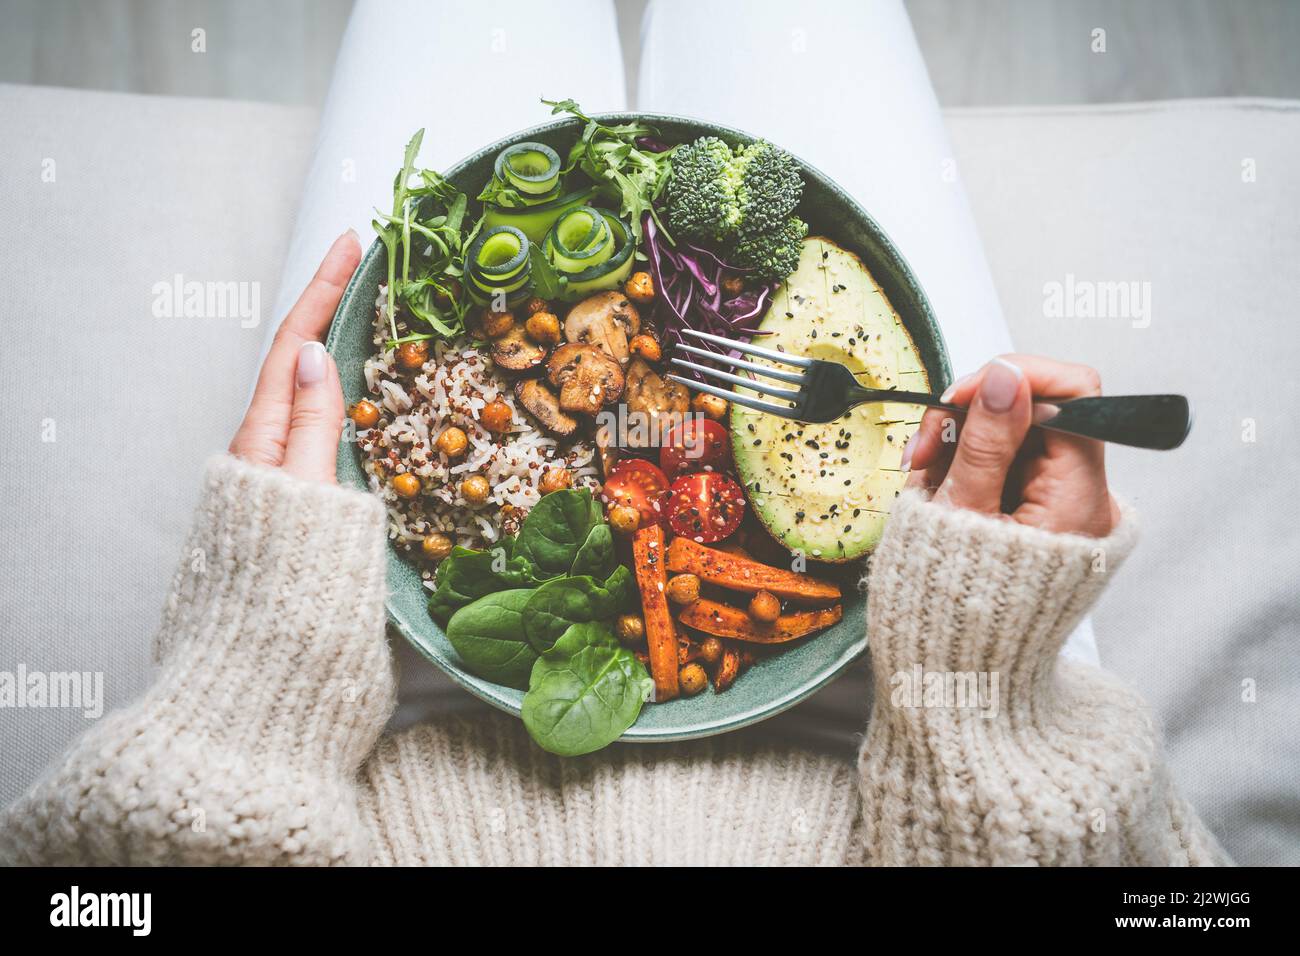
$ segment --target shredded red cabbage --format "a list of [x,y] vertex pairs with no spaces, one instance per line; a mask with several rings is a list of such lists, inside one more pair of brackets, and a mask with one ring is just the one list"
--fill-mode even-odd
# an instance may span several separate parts
[[666,347],[680,342],[722,354],[737,356],[741,353],[682,333],[689,329],[715,334],[732,340],[749,341],[758,332],[757,327],[769,307],[772,294],[778,283],[772,282],[746,288],[737,295],[724,298],[724,280],[743,277],[751,270],[731,265],[711,251],[683,241],[674,246],[665,240],[652,215],[648,213],[643,217],[643,240],[655,287],[653,313],[663,333]]
[[669,145],[656,137],[648,135],[638,136],[633,143],[640,149],[646,152],[656,153],[665,152],[671,148]]

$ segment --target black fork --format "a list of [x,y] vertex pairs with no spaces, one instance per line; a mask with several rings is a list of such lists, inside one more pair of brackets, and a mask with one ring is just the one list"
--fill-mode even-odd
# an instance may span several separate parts
[[[702,332],[685,329],[685,333],[731,350],[802,370],[796,372],[678,343],[678,350],[791,386],[786,387],[723,371],[674,357],[671,364],[779,400],[766,401],[673,374],[670,379],[745,407],[802,422],[822,423],[836,420],[857,405],[870,402],[894,402],[915,404],[963,413],[966,409],[943,402],[931,393],[862,387],[849,369],[841,364],[792,355]],[[1056,401],[1041,398],[1034,403],[1034,426],[1135,447],[1164,450],[1180,447],[1190,430],[1192,414],[1188,400],[1180,394],[1087,397]]]

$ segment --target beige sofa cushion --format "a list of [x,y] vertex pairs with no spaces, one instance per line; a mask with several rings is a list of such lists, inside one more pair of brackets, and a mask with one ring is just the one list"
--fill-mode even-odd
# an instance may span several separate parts
[[[6,337],[0,352],[1,435],[0,500],[0,671],[75,671],[101,674],[105,709],[137,697],[149,680],[150,640],[178,556],[206,456],[223,448],[241,415],[264,329],[236,319],[155,316],[155,284],[185,281],[255,283],[267,322],[316,124],[313,111],[251,104],[0,86],[0,221],[5,229],[0,254],[0,313]],[[88,721],[80,708],[0,710],[0,802],[9,803]]]
[[[1179,391],[1192,397],[1197,418],[1187,444],[1173,453],[1151,453],[1116,447],[1107,458],[1114,488],[1138,506],[1143,539],[1093,617],[1102,661],[1141,690],[1163,721],[1175,777],[1236,860],[1258,864],[1300,864],[1300,493],[1300,217],[1300,103],[1227,99],[1085,108],[955,111],[947,119],[1013,339],[1025,351],[1068,356],[1101,369],[1108,392]],[[1147,283],[1150,315],[1087,318],[1085,283]],[[1076,309],[1054,310],[1048,299],[1073,276]]]

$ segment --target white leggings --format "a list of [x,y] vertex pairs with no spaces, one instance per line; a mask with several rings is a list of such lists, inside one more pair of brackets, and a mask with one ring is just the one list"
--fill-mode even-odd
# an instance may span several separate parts
[[[762,135],[819,167],[847,189],[879,221],[911,265],[938,315],[957,376],[1012,346],[933,91],[902,0],[651,0],[642,25],[638,109],[706,118]],[[414,0],[358,0],[341,44],[280,286],[275,316],[283,317],[334,238],[351,225],[368,245],[374,210],[390,207],[392,182],[406,142],[417,127],[426,129],[420,161],[427,168],[445,169],[483,144],[551,118],[539,99],[574,99],[588,112],[628,109],[623,66],[612,0],[566,0],[561,8],[528,0],[418,2]],[[782,730],[843,745],[862,729],[863,667],[782,718]],[[403,668],[401,724],[420,719],[470,700],[426,664]],[[1097,648],[1087,619],[1071,637],[1064,652],[1095,663]]]

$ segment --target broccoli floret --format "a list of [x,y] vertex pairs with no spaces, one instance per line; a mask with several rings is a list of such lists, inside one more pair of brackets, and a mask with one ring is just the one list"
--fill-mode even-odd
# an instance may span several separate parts
[[736,192],[740,213],[736,228],[746,236],[754,236],[780,230],[794,211],[801,197],[803,183],[793,157],[782,149],[764,141],[758,141],[738,151],[732,162],[733,176],[739,176]]
[[753,239],[782,230],[800,200],[803,184],[796,163],[789,153],[762,140],[734,151],[717,137],[704,137],[678,148],[672,160],[672,175],[666,190],[669,225],[673,233],[692,241],[720,244]]
[[697,242],[721,242],[733,235],[740,215],[736,192],[737,180],[732,175],[733,150],[724,142],[716,137],[704,137],[678,148],[672,157],[672,174],[667,186],[666,197],[670,227],[675,235]]
[[754,276],[761,280],[783,280],[796,269],[801,255],[802,241],[808,233],[808,225],[797,217],[790,217],[776,229],[754,234],[744,233],[726,249],[726,258],[737,265],[755,270]]

